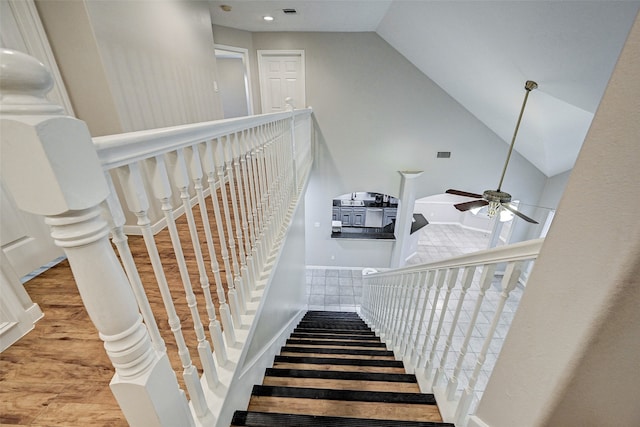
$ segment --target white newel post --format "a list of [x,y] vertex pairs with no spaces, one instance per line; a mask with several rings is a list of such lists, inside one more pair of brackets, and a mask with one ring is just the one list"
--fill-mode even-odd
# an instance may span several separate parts
[[62,115],[62,108],[48,102],[44,95],[51,89],[52,79],[45,67],[35,59],[23,53],[2,49],[0,53],[2,72],[0,77],[2,165],[4,178],[18,206],[25,211],[45,216],[56,242],[66,253],[85,307],[98,332],[116,372],[111,382],[111,388],[129,424],[133,426],[190,426],[194,424],[185,395],[180,389],[165,353],[156,352],[138,309],[133,291],[108,239],[109,226],[102,217],[99,205],[107,197],[109,190],[87,128],[84,122]]
[[406,251],[408,244],[413,216],[413,211],[415,204],[415,180],[422,175],[423,171],[398,171],[401,175],[400,200],[395,230],[396,240],[393,250],[390,268],[397,268],[405,265],[407,255]]

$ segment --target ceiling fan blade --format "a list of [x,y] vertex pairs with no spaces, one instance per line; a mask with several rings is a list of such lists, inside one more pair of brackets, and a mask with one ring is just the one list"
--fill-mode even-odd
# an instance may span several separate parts
[[485,200],[475,200],[473,201],[456,204],[453,206],[458,210],[464,212],[476,207],[481,207],[485,206],[489,204],[489,202]]
[[453,189],[449,189],[445,191],[445,193],[474,198],[482,198],[483,196],[484,195],[474,193],[466,192],[458,190]]
[[521,218],[528,222],[536,224],[540,224],[538,222],[525,215],[517,210],[512,206],[508,204],[504,203],[503,202],[502,207],[503,207],[516,215]]

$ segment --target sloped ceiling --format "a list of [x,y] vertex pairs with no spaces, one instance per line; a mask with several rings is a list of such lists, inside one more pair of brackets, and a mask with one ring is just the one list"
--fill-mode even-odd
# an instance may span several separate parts
[[[508,144],[511,140],[524,94],[524,81],[535,80],[540,88],[531,93],[518,136],[515,149],[546,175],[552,176],[572,168],[631,26],[640,7],[640,1],[515,1],[321,0],[257,1],[236,0],[224,2],[213,1],[211,9],[214,24],[252,31],[374,31],[498,135]],[[296,15],[284,15],[282,8],[296,8]],[[272,14],[276,19],[269,24],[261,19],[266,14]],[[231,5],[231,12],[221,12],[220,4]]]

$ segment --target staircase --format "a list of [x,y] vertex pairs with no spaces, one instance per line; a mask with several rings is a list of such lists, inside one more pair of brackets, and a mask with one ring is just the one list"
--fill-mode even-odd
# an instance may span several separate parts
[[247,411],[236,411],[231,426],[380,426],[433,427],[453,426],[453,424],[443,423],[433,395],[420,393],[415,376],[406,374],[402,361],[396,361],[394,356],[356,313],[310,311],[305,315],[275,360],[272,368],[266,370],[263,384],[254,386]]

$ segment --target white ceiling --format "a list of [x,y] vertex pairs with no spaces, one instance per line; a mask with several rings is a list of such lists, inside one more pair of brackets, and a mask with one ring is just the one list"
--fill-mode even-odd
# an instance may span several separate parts
[[[232,0],[228,1],[212,1],[212,23],[250,31],[375,31],[384,39],[505,141],[510,143],[524,94],[524,81],[535,80],[540,88],[531,93],[519,133],[515,149],[549,177],[572,168],[624,42],[640,6],[640,1],[480,1],[382,0],[296,0],[282,1],[260,0]],[[297,15],[284,15],[282,8],[296,8]],[[274,22],[264,22],[261,17],[268,14],[274,16]],[[231,5],[231,12],[221,12],[220,4]]]

